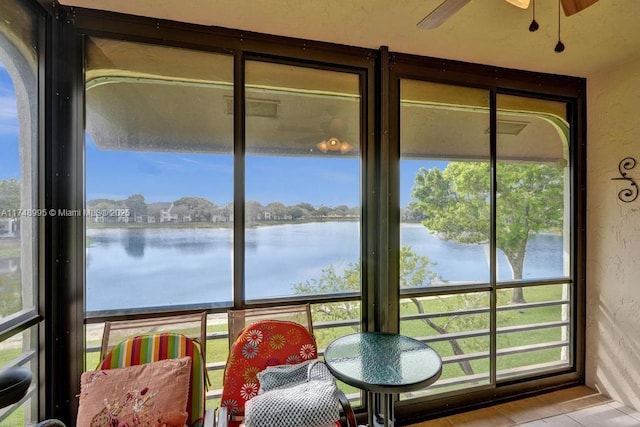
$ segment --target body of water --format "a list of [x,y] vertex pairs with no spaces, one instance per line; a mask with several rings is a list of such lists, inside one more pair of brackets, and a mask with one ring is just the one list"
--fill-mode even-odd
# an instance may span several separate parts
[[[230,301],[232,297],[232,230],[224,228],[184,229],[154,229],[141,230],[125,229],[88,229],[87,234],[91,241],[87,254],[87,291],[86,298],[88,311]],[[332,265],[338,275],[358,261],[360,252],[360,231],[358,222],[324,222],[248,228],[246,236],[245,276],[247,299],[293,295],[293,284],[319,278],[323,270]],[[418,254],[428,256],[434,264],[431,268],[444,280],[452,282],[469,281],[480,282],[489,280],[489,270],[485,248],[480,245],[462,245],[442,240],[432,235],[421,224],[403,224],[401,228],[402,244],[410,247]],[[525,262],[524,279],[556,277],[563,276],[562,237],[554,235],[538,235],[529,240]],[[499,279],[508,280],[512,277],[504,257],[498,256]]]

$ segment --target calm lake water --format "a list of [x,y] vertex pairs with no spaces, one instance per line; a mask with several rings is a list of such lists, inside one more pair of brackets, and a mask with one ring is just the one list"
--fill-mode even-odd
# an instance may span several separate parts
[[[87,311],[227,301],[231,300],[232,274],[232,231],[228,229],[208,228],[209,229],[86,230],[91,240],[87,260]],[[246,230],[246,285],[248,299],[293,295],[293,284],[320,277],[323,269],[333,265],[337,275],[359,259],[359,224],[355,222],[327,222],[261,227]],[[431,267],[445,281],[488,281],[489,271],[485,249],[479,245],[461,245],[439,239],[431,234],[420,224],[403,224],[401,228],[402,244],[411,247],[416,253],[427,256],[436,264]],[[555,235],[537,235],[528,242],[524,271],[525,279],[563,276],[562,237]],[[512,278],[504,256],[498,258],[499,278],[505,280]]]

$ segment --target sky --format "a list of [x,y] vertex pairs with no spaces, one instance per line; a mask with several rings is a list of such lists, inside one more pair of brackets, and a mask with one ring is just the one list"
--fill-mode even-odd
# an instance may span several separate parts
[[[144,194],[146,203],[174,201],[182,197],[203,197],[219,205],[231,202],[233,197],[233,160],[231,155],[217,155],[178,153],[140,152],[101,150],[95,145],[90,136],[86,135],[86,176],[87,199],[105,198],[121,200],[133,194]],[[264,205],[277,201],[289,206],[304,202],[317,206],[323,205],[332,207],[340,205],[358,206],[360,201],[360,160],[356,158],[318,158],[259,156],[248,156],[246,160],[245,199],[257,201]],[[407,206],[416,173],[420,167],[442,166],[443,162],[404,160],[401,169],[401,206]]]
[[0,179],[12,178],[16,179],[20,179],[20,167],[18,147],[18,132],[17,109],[13,83],[4,66],[0,63]]
[[[174,201],[182,197],[203,197],[219,205],[231,202],[233,198],[233,160],[231,155],[215,155],[173,152],[144,152],[104,150],[97,147],[90,136],[86,134],[86,200],[101,198],[122,200],[133,194],[144,194],[146,203]],[[246,161],[246,200],[255,200],[265,205],[276,200],[290,206],[303,202],[318,206],[323,205],[332,207],[340,205],[358,206],[360,202],[360,160],[355,158],[317,158],[257,156],[247,156]],[[18,127],[15,94],[12,80],[0,62],[0,179],[20,179],[20,162],[18,146]],[[419,161],[403,161],[401,168],[401,205],[405,206],[409,202],[410,192],[417,170],[422,166],[429,168],[442,163]]]

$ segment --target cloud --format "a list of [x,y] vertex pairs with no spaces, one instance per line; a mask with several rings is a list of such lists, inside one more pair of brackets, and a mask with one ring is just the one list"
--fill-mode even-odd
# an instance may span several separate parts
[[0,95],[0,122],[6,122],[8,121],[17,122],[17,111],[16,100],[14,96],[6,96]]
[[194,158],[177,155],[163,155],[164,158],[153,158],[158,156],[158,153],[145,153],[142,157],[147,170],[156,173],[164,172],[181,173],[216,172],[214,173],[232,173],[233,169],[233,165],[232,160],[227,161],[219,158],[214,159],[202,154],[202,160]]
[[199,165],[203,165],[203,162],[192,159],[187,158],[183,157],[179,157],[177,158],[184,162],[191,163]]
[[19,128],[18,118],[15,97],[4,96],[0,96],[0,134],[4,135],[7,134],[17,136]]
[[183,157],[178,158],[188,164],[197,166],[199,171],[203,171],[221,173],[233,173],[233,160],[230,156],[226,155],[224,156],[216,156],[216,158],[212,158],[209,156],[203,156],[202,159],[204,160],[198,160],[191,158]]

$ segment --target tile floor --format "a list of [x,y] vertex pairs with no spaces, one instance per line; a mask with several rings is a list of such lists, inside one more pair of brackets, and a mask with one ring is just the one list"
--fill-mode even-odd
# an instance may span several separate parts
[[640,426],[640,412],[636,411],[610,399],[587,387],[580,386],[502,404],[491,407],[411,425],[410,427],[450,427],[454,426],[475,427],[508,427],[512,426],[533,427],[599,427]]

